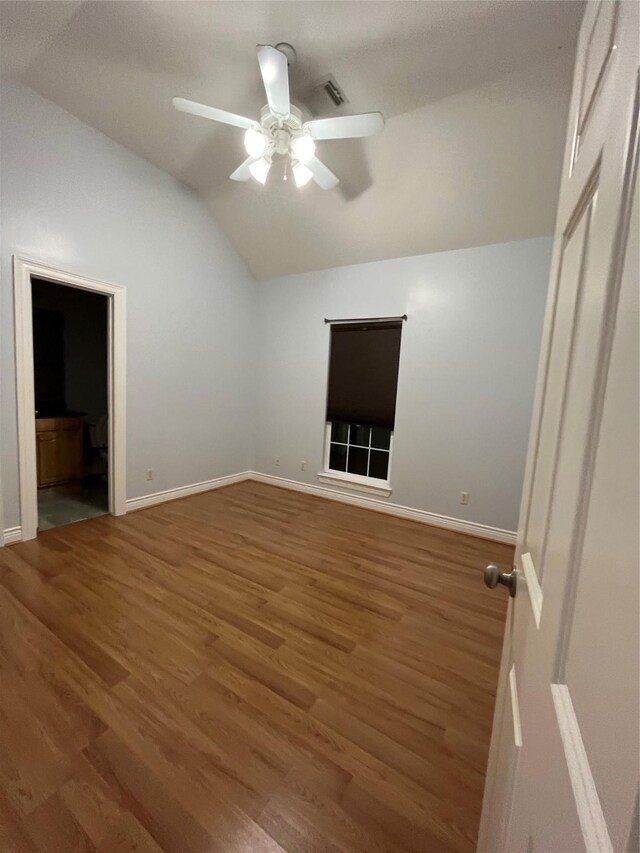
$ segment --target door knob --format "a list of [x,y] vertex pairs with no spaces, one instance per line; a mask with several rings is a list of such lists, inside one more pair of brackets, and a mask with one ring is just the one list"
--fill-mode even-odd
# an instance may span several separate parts
[[487,587],[494,589],[499,583],[509,588],[510,596],[515,596],[517,584],[517,577],[515,569],[509,573],[501,572],[496,564],[488,564],[484,570],[484,581]]

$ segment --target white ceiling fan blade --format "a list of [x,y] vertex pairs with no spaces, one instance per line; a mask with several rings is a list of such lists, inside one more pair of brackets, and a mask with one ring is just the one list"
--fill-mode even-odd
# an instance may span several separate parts
[[382,130],[384,126],[384,118],[380,112],[373,112],[363,114],[316,119],[305,123],[302,128],[315,139],[332,139],[365,137],[374,135]]
[[236,181],[248,181],[251,177],[250,166],[256,161],[255,158],[249,157],[230,175],[230,179]]
[[180,111],[244,129],[248,129],[255,126],[257,122],[251,119],[213,107],[201,104],[184,98],[175,97],[172,102],[174,107]]
[[284,53],[271,46],[265,45],[258,45],[257,50],[258,59],[268,103],[271,112],[282,117],[287,117],[290,113],[290,103],[288,69],[288,61]]
[[339,182],[339,178],[325,165],[316,157],[312,157],[305,165],[313,174],[313,179],[317,185],[326,190],[334,188]]

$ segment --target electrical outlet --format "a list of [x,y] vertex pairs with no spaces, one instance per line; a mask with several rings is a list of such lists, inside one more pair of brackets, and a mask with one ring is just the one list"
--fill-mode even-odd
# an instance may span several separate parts
[[460,504],[463,505],[468,505],[469,503],[469,498],[470,496],[468,492],[461,491],[460,496]]
[[146,480],[149,481],[153,480],[153,478],[154,474],[153,469],[149,468],[146,472]]
[[301,461],[300,466],[301,470],[304,471],[306,470],[306,461],[302,460],[304,461]]
[[280,458],[279,456],[275,458],[275,463],[276,467],[279,467],[281,462]]

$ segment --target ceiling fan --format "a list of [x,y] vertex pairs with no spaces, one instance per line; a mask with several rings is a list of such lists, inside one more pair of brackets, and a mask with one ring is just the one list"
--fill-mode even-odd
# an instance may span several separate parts
[[[296,186],[303,187],[312,179],[323,189],[331,189],[339,183],[339,178],[315,156],[315,140],[354,138],[374,135],[384,128],[384,118],[380,112],[315,119],[303,123],[301,110],[290,103],[288,69],[288,56],[283,51],[268,45],[257,45],[257,55],[268,103],[262,108],[259,121],[178,97],[173,99],[173,105],[177,110],[245,129],[244,144],[248,157],[229,177],[236,181],[247,181],[251,176],[262,185],[266,182],[274,156],[289,157]],[[290,56],[295,58],[295,51],[288,45],[282,45]]]

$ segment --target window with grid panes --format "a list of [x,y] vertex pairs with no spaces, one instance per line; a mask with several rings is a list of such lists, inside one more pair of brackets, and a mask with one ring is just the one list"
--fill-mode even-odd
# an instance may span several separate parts
[[338,322],[331,329],[327,406],[325,460],[324,467],[327,474],[365,485],[363,481],[371,481],[372,486],[388,486],[393,440],[402,322],[395,319],[382,319],[378,321]]
[[392,432],[389,428],[337,422],[332,422],[330,428],[327,470],[387,481],[389,473]]

